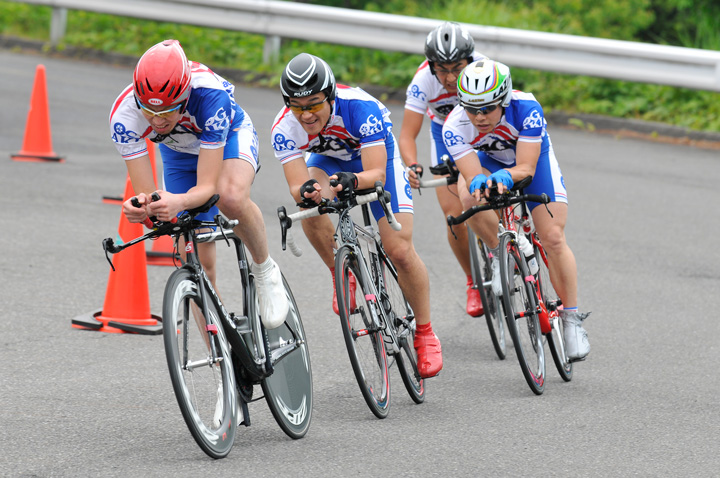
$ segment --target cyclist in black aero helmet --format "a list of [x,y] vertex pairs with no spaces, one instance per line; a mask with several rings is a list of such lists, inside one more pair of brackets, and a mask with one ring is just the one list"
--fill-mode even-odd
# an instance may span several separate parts
[[[418,68],[406,92],[405,111],[399,138],[400,151],[404,162],[408,169],[409,183],[416,189],[419,185],[418,177],[423,171],[417,149],[416,141],[426,114],[431,119],[429,157],[431,166],[437,165],[443,155],[449,155],[442,138],[442,126],[447,116],[458,103],[457,92],[457,79],[463,68],[473,61],[485,58],[483,55],[474,51],[474,41],[471,35],[457,23],[447,22],[441,24],[427,35],[425,43],[425,55],[427,59]],[[476,317],[483,314],[482,302],[478,290],[473,288],[467,233],[465,228],[456,228],[457,239],[447,227],[447,239],[454,254],[466,277],[466,289],[467,295],[466,312],[470,315]],[[457,185],[442,187],[435,190],[440,205],[445,217],[449,215],[458,216],[463,210],[462,205],[458,198]]]
[[[391,193],[391,208],[402,229],[395,232],[390,226],[378,201],[370,204],[384,247],[397,268],[401,287],[415,314],[417,327],[414,342],[418,355],[418,369],[423,378],[434,377],[442,368],[441,345],[430,324],[429,276],[412,242],[413,208],[411,193],[393,133],[389,110],[379,101],[361,89],[336,84],[333,73],[325,61],[312,55],[302,53],[291,60],[282,73],[280,87],[286,107],[279,112],[273,123],[271,136],[276,157],[281,163],[290,192],[300,207],[313,208],[323,197],[333,198],[341,191],[372,188],[377,180]],[[303,230],[334,278],[334,227],[327,214],[302,221]],[[338,178],[338,186],[330,187],[330,178]],[[337,298],[333,297],[333,311],[338,314]],[[356,287],[351,278],[350,289]]]

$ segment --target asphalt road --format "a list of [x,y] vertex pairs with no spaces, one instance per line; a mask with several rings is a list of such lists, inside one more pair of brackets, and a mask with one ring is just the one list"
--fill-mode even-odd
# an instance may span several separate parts
[[[445,367],[440,376],[427,382],[426,403],[416,406],[407,395],[397,372],[392,372],[392,407],[388,419],[376,420],[362,400],[345,351],[337,318],[331,313],[331,279],[301,233],[299,239],[306,252],[300,259],[281,251],[275,208],[292,205],[281,171],[270,150],[269,127],[282,102],[278,90],[237,88],[237,100],[250,113],[260,134],[262,168],[252,195],[264,213],[271,249],[295,292],[308,334],[313,367],[315,398],[313,422],[307,437],[293,442],[277,427],[263,400],[250,404],[253,426],[242,429],[228,458],[213,462],[196,446],[181,417],[169,382],[161,337],[81,331],[70,327],[72,318],[103,306],[109,271],[100,240],[117,234],[120,208],[101,202],[104,195],[123,195],[126,170],[110,139],[107,119],[111,102],[131,78],[131,68],[0,51],[0,220],[0,302],[4,313],[0,325],[0,475],[7,476],[474,476],[716,476],[718,470],[720,323],[716,318],[720,288],[720,222],[717,209],[718,152],[553,128],[549,128],[568,188],[571,205],[567,236],[579,262],[580,308],[594,312],[586,323],[593,349],[587,361],[576,365],[573,382],[563,383],[550,362],[545,394],[535,397],[525,383],[515,357],[497,360],[483,320],[464,315],[464,279],[449,250],[434,193],[416,196],[415,244],[430,273],[433,322],[444,348]],[[46,65],[54,150],[66,158],[65,164],[11,162],[9,155],[21,149],[35,69],[38,63]],[[163,289],[170,267],[148,267],[152,313],[160,314]],[[390,104],[397,132],[402,120],[402,104]]]

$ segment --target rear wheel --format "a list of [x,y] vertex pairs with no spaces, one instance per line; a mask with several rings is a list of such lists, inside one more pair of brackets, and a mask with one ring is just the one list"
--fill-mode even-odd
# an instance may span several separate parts
[[395,357],[402,380],[412,400],[418,404],[424,402],[424,381],[420,376],[417,367],[417,353],[414,347],[415,325],[414,313],[400,288],[397,278],[397,272],[392,265],[387,263],[383,258],[381,262],[386,296],[383,296],[383,303],[386,312],[392,322],[400,351]]
[[504,302],[508,329],[513,340],[518,360],[526,380],[532,391],[539,396],[544,390],[545,367],[543,337],[539,322],[533,284],[525,278],[531,277],[524,259],[519,256],[517,246],[513,243],[511,234],[504,234],[500,242],[501,252],[500,269],[502,277],[503,298]]
[[289,285],[283,276],[283,283],[290,306],[287,318],[281,326],[267,331],[270,358],[273,368],[273,374],[261,381],[266,400],[278,424],[288,436],[297,440],[306,434],[311,422],[313,399],[312,374],[309,353],[305,333],[298,308]]
[[501,300],[493,293],[491,285],[492,273],[491,261],[487,247],[468,227],[468,233],[470,253],[470,261],[473,283],[479,292],[484,309],[484,313],[492,342],[497,355],[502,360],[506,358],[507,349],[505,333],[505,327],[503,322],[504,312]]
[[[171,380],[180,410],[193,437],[204,452],[214,458],[226,457],[233,445],[236,430],[238,404],[230,349],[217,313],[213,306],[209,305],[209,318],[207,324],[201,313],[202,307],[199,302],[198,285],[186,269],[178,269],[170,276],[164,293],[163,310],[163,329],[165,349]],[[216,355],[212,358],[209,347],[210,341],[214,344]]]
[[548,314],[551,330],[546,336],[553,360],[560,375],[564,381],[571,381],[573,373],[573,366],[566,354],[564,339],[564,328],[559,313],[559,308],[561,302],[551,282],[549,272],[546,255],[542,249],[535,245],[535,256],[538,260],[539,268],[538,277],[542,299]]
[[[386,351],[381,331],[374,318],[377,304],[362,278],[356,256],[349,247],[343,247],[336,253],[336,291],[342,329],[351,364],[365,401],[375,416],[385,418],[389,412],[390,398],[390,391]],[[350,280],[351,275],[356,283],[354,293],[351,289]]]

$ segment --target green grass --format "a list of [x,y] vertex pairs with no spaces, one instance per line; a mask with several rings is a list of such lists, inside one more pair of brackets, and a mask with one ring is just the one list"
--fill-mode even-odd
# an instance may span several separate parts
[[[306,51],[323,57],[332,67],[339,82],[354,85],[376,85],[405,89],[423,56],[284,39],[277,65],[265,65],[262,58],[264,37],[260,35],[133,19],[69,10],[67,32],[59,48],[82,47],[139,57],[150,46],[167,38],[179,38],[189,57],[215,68],[233,68],[256,73],[259,82],[276,86],[283,65],[298,53]],[[547,111],[594,114],[661,122],[697,130],[720,131],[720,104],[717,93],[703,91],[513,68],[514,87],[533,93]],[[522,29],[631,40],[654,20],[647,8],[649,0],[556,0],[552,2],[536,2],[473,0],[456,0],[445,5],[441,0],[422,7],[420,2],[408,3],[396,0],[383,5],[395,13]],[[0,35],[48,41],[51,9],[0,0]],[[367,9],[381,11],[377,5],[366,4]]]

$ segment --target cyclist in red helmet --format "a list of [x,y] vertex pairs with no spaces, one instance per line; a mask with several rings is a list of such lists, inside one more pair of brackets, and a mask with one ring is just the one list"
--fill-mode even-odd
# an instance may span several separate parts
[[[260,209],[250,198],[250,189],[258,169],[258,138],[250,117],[235,101],[233,85],[202,64],[188,61],[178,40],[166,40],[153,46],[140,58],[134,72],[133,81],[114,102],[110,116],[110,125],[112,138],[127,167],[134,190],[142,207],[136,209],[128,199],[123,205],[123,212],[130,222],[142,222],[150,215],[167,222],[182,211],[203,205],[213,194],[221,195],[217,206],[197,218],[210,221],[220,211],[229,218],[240,220],[234,231],[244,242],[253,257],[252,269],[256,279],[261,316],[265,326],[273,329],[285,321],[289,307],[278,265],[269,256],[264,224]],[[164,189],[159,191],[154,181],[145,138],[158,144],[163,163]],[[213,243],[198,244],[198,251],[204,268],[213,283],[215,278],[215,247]],[[157,190],[160,200],[150,202],[150,195]]]

